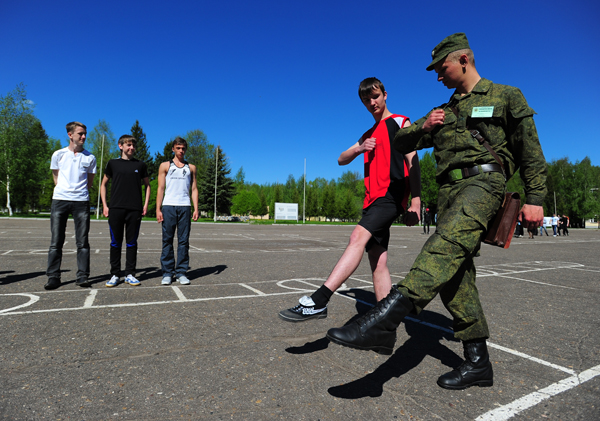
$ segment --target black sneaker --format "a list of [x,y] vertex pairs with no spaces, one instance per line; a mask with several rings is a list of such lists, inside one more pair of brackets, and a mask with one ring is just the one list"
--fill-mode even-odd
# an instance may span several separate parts
[[58,288],[61,284],[61,280],[58,278],[54,278],[49,278],[48,281],[44,286],[45,289],[48,290],[52,290]]
[[315,304],[311,298],[307,296],[303,296],[299,301],[300,304],[290,309],[282,310],[279,314],[280,318],[292,322],[300,322],[312,319],[322,319],[327,317],[327,306],[319,309],[315,309]]
[[80,278],[76,280],[76,285],[82,287],[89,287],[91,286],[91,282],[86,278]]

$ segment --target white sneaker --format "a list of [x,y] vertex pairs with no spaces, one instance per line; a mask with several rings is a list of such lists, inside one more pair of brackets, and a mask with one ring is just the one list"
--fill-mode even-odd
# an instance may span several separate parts
[[138,286],[142,283],[134,277],[134,276],[130,274],[125,278],[125,282],[133,286]]
[[190,284],[190,280],[184,275],[182,275],[175,279],[182,285],[188,285]]
[[170,285],[172,282],[172,278],[169,276],[164,276],[162,279],[161,284],[164,285]]
[[119,277],[115,275],[113,275],[110,280],[106,282],[105,286],[108,287],[113,287],[118,285],[119,283]]

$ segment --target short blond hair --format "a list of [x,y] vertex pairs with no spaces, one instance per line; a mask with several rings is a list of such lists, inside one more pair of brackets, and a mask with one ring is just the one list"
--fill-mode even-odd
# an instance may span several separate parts
[[451,62],[458,62],[460,58],[463,54],[467,55],[468,58],[470,63],[474,66],[475,66],[475,61],[473,51],[470,49],[462,49],[449,53],[446,59],[447,60]]
[[67,133],[73,133],[76,127],[81,127],[87,131],[87,127],[82,123],[75,121],[73,122],[69,122],[66,126]]
[[137,140],[134,136],[126,134],[127,135],[123,135],[119,138],[118,143],[119,145],[123,145],[127,143],[132,143],[135,147],[137,144]]

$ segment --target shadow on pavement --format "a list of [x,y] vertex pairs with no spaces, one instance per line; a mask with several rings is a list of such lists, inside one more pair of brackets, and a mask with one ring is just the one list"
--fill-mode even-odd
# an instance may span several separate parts
[[[356,399],[366,397],[378,397],[382,395],[384,384],[392,378],[402,376],[419,365],[426,356],[431,356],[450,368],[454,368],[462,363],[462,358],[439,342],[443,338],[454,341],[453,334],[436,329],[428,328],[418,323],[406,321],[405,326],[407,333],[410,337],[389,359],[370,374],[346,384],[329,388],[328,392],[333,396],[345,399]],[[440,326],[451,325],[451,321],[445,316],[423,310],[421,319],[426,319],[430,323]]]

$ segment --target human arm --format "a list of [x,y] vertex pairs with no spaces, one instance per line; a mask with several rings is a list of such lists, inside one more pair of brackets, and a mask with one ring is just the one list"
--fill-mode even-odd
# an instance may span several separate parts
[[53,169],[52,171],[53,179],[55,186],[57,185],[58,180],[59,170],[57,169]]
[[340,166],[347,165],[352,162],[355,158],[365,152],[375,149],[376,145],[376,138],[368,138],[366,139],[361,139],[352,146],[342,153],[338,159],[338,163]]
[[87,176],[87,187],[89,191],[91,189],[93,185],[93,181],[95,177],[95,174],[93,173],[88,173]]
[[197,221],[199,217],[198,204],[198,192],[196,178],[196,174],[197,170],[195,165],[189,164],[190,168],[192,180],[191,191],[191,196],[194,209],[192,220]]
[[106,187],[109,180],[109,177],[105,174],[102,181],[101,185],[100,190],[101,199],[103,207],[103,215],[106,217],[110,216],[109,215],[109,208],[107,204],[106,197],[107,187]]
[[533,116],[535,112],[530,108],[521,92],[516,88],[512,88],[506,93],[509,106],[507,134],[509,148],[513,155],[516,164],[519,168],[519,173],[523,181],[526,198],[525,204],[519,214],[519,219],[525,227],[537,228],[543,224],[543,204],[547,191],[546,181],[547,173],[547,164],[539,140]]
[[404,157],[409,173],[409,183],[411,195],[411,204],[406,213],[405,220],[406,225],[412,226],[418,223],[420,219],[421,203],[421,181],[419,159],[416,152],[411,152],[404,155]]
[[151,192],[151,188],[148,177],[146,177],[142,179],[142,181],[145,186],[145,202],[143,207],[142,214],[144,216],[146,215],[149,202],[149,200]]
[[[393,147],[398,151],[405,154],[421,149],[426,148],[433,147],[433,139],[431,134],[429,132],[433,129],[431,128],[428,133],[423,127],[424,123],[428,120],[430,113],[428,115],[418,120],[411,125],[407,124],[402,128],[396,132],[393,142]],[[444,112],[441,109],[439,111]]]
[[168,162],[164,162],[159,166],[158,175],[158,182],[156,204],[156,214],[157,222],[159,223],[163,222],[163,215],[161,209],[164,196],[165,187],[166,179],[166,175],[168,170],[169,164]]

